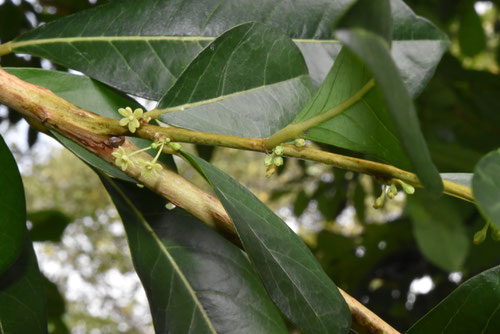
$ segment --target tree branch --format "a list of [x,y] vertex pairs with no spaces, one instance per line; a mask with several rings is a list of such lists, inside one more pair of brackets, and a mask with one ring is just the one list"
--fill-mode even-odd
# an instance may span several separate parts
[[[0,102],[20,112],[28,119],[73,140],[110,163],[114,163],[115,158],[111,155],[115,149],[109,141],[110,136],[129,135],[128,130],[120,126],[116,120],[106,118],[80,108],[61,98],[44,88],[30,84],[0,69]],[[139,168],[129,165],[126,171],[128,175],[192,214],[207,224],[218,229],[233,240],[238,240],[234,227],[229,217],[218,200],[200,189],[178,174],[165,167],[156,176],[142,177]],[[419,186],[418,180],[414,174],[387,165],[306,148],[297,148],[291,145],[285,145],[284,152],[287,156],[328,163],[335,166],[382,177],[398,178],[408,183]],[[170,137],[174,141],[224,146],[242,149],[266,152],[263,139],[252,139],[203,133],[180,129],[160,127],[144,124],[135,132],[138,136],[153,140],[157,139],[158,134]],[[363,333],[397,333],[394,329],[345,292],[341,291],[353,315],[353,328],[362,329]],[[450,194],[471,200],[473,196],[454,184],[445,181],[445,187]],[[128,152],[134,151],[138,148],[126,139],[122,146]],[[147,159],[146,152],[132,156],[131,160]]]

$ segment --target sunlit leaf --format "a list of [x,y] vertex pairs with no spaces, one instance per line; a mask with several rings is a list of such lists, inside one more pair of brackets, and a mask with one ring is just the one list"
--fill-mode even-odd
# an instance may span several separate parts
[[[310,72],[316,85],[322,81],[336,56],[340,47],[337,40],[333,39],[333,29],[340,16],[353,4],[354,0],[332,1],[328,0],[281,2],[270,0],[249,1],[245,0],[222,2],[215,0],[196,1],[192,0],[139,1],[129,0],[117,0],[47,24],[24,35],[11,45],[14,52],[27,53],[42,57],[83,72],[106,83],[132,94],[158,100],[178,78],[185,68],[209,42],[235,25],[251,21],[261,22],[277,28],[294,40],[304,55]],[[401,0],[392,0],[391,4],[394,18],[393,45],[393,54],[407,86],[412,94],[416,94],[425,86],[446,47],[446,36],[428,21],[415,15]]]
[[275,29],[256,23],[246,23],[231,29],[220,36],[198,55],[182,74],[174,85],[161,100],[157,108],[164,112],[160,119],[169,124],[194,130],[231,135],[255,138],[267,137],[290,123],[310,98],[312,87],[303,57],[299,50],[289,38]]

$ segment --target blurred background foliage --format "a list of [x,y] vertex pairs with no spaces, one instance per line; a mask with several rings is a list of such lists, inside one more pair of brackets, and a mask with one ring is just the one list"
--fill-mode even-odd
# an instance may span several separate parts
[[[307,243],[335,282],[396,328],[402,332],[465,280],[485,269],[500,263],[500,244],[489,237],[479,245],[472,244],[473,234],[482,228],[485,222],[472,204],[446,197],[430,202],[421,195],[407,197],[401,192],[382,209],[374,210],[372,204],[381,191],[381,185],[370,177],[305,161],[288,160],[273,178],[266,180],[262,154],[198,146],[188,148],[238,179],[274,209]],[[146,299],[131,264],[128,248],[119,218],[97,178],[90,169],[69,153],[41,136],[22,121],[17,113],[0,105],[0,130],[12,148],[23,172],[29,212],[29,224],[42,271],[46,275],[51,333],[152,333],[150,318]],[[441,172],[471,172],[482,155],[500,146],[500,79],[499,75],[500,57],[500,1],[448,0],[407,0],[408,5],[448,33],[452,42],[451,50],[445,55],[429,85],[416,100],[422,127],[435,162]],[[82,0],[0,1],[0,41],[5,42],[36,26],[103,2]],[[64,69],[45,60],[24,55],[8,55],[1,58],[1,66],[42,67],[48,69]],[[201,179],[183,163],[178,161],[181,173],[203,186]],[[322,146],[324,150],[352,154],[330,147]]]

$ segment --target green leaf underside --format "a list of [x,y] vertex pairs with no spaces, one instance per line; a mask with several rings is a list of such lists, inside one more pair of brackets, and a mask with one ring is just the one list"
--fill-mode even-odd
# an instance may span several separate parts
[[472,182],[473,174],[471,173],[440,173],[441,178],[467,187],[472,188]]
[[224,33],[202,51],[185,70],[174,85],[160,101],[157,108],[165,112],[160,118],[165,123],[194,130],[255,138],[266,138],[292,121],[311,96],[312,87],[303,57],[299,50],[289,38],[273,28],[257,23],[247,23],[235,27]]
[[[411,168],[409,162],[397,138],[396,132],[387,110],[380,89],[372,88],[361,100],[346,110],[330,119],[311,128],[304,134],[305,138],[367,154],[405,169]],[[347,48],[343,48],[339,54],[331,70],[313,98],[297,117],[294,123],[299,123],[326,112],[347,100],[363,88],[372,77],[367,67],[355,56]]]
[[20,333],[47,334],[47,314],[46,299],[44,285],[38,266],[36,256],[31,242],[27,236],[26,231],[23,245],[23,249],[20,255],[12,266],[6,271],[0,275],[0,333],[8,334]]
[[397,136],[413,168],[423,185],[436,195],[442,193],[443,187],[441,179],[438,172],[431,159],[425,140],[423,136],[412,100],[402,81],[398,71],[390,55],[386,42],[380,37],[368,31],[355,29],[351,30],[338,30],[336,35],[349,49],[367,65],[383,95],[386,106],[395,128]]
[[249,257],[262,279],[271,297],[285,315],[306,333],[346,333],[350,327],[351,316],[347,306],[334,283],[326,275],[317,261],[302,240],[277,216],[244,187],[230,177],[201,159],[184,152],[183,154],[189,161],[210,183],[234,224],[244,247]]
[[149,301],[155,327],[157,333],[288,333],[277,310],[270,300],[257,275],[241,251],[202,223],[179,208],[169,211],[165,207],[165,200],[147,189],[140,189],[130,184],[101,177],[121,216],[126,230],[135,267],[145,288]]
[[[177,0],[167,1],[147,0],[141,1],[122,0],[111,2],[55,21],[25,34],[13,44],[13,51],[39,56],[78,70],[121,90],[158,101],[187,66],[210,41],[235,25],[251,21],[261,22],[279,29],[286,35],[293,39],[304,55],[307,65],[315,83],[319,84],[326,75],[340,47],[337,41],[332,39],[334,26],[338,19],[352,4],[353,0],[330,1],[326,0],[311,1],[303,0],[292,2],[266,0],[252,1],[243,0],[231,1],[205,0],[202,5],[196,0]],[[448,43],[446,36],[428,21],[415,15],[401,0],[392,0],[391,5],[394,18],[393,53],[407,86],[412,94],[419,92],[429,79]]]
[[497,333],[500,326],[500,265],[485,271],[462,284],[439,304],[423,317],[419,320],[408,330],[407,334],[425,334],[429,333],[452,334],[467,334],[472,333],[493,334]]
[[[71,74],[66,72],[52,71],[30,68],[3,68],[8,72],[30,83],[42,86],[50,90],[55,94],[84,109],[88,110],[105,117],[116,119],[123,118],[118,112],[118,108],[123,108],[129,106],[133,109],[141,107],[136,101],[124,95],[101,83],[84,76]],[[109,163],[71,140],[55,132],[51,132],[60,142],[84,161],[90,165],[95,167],[117,178],[130,182],[136,182],[114,165]],[[147,147],[151,142],[138,138],[128,137],[134,144],[140,147]],[[159,158],[169,167],[175,169],[172,157],[169,155],[163,155]]]
[[500,229],[500,181],[499,177],[500,173],[500,149],[489,153],[480,160],[476,167],[472,182],[473,187],[472,187],[474,196],[476,203],[480,210],[487,219],[491,220],[496,227]]
[[18,257],[22,250],[25,237],[26,212],[24,190],[22,181],[14,158],[8,147],[0,135],[0,211],[0,274],[6,270]]
[[461,270],[468,253],[470,242],[460,214],[452,204],[448,198],[441,198],[436,201],[420,191],[408,198],[407,210],[412,219],[414,236],[421,251],[429,261],[446,271],[451,272]]

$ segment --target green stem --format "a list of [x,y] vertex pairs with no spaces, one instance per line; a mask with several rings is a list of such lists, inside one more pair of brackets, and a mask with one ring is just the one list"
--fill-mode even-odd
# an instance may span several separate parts
[[162,151],[163,151],[164,143],[161,143],[161,145],[155,157],[152,162],[152,163],[156,163],[156,162],[158,159]]
[[4,44],[0,44],[0,56],[6,55],[11,53],[12,51],[12,42],[8,42]]
[[144,148],[139,150],[137,150],[128,154],[126,154],[130,157],[144,151],[151,149],[150,145],[149,147]]
[[270,149],[286,141],[300,136],[306,130],[318,124],[322,123],[344,111],[359,101],[368,91],[376,85],[372,78],[357,92],[348,99],[335,107],[323,113],[299,123],[292,123],[274,134],[265,141],[265,148]]

